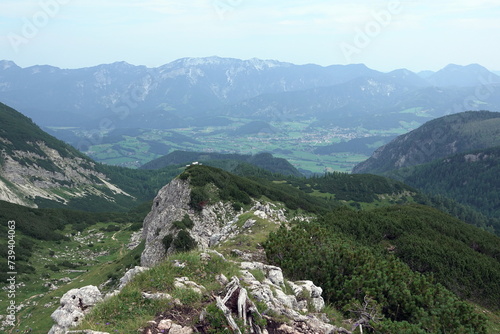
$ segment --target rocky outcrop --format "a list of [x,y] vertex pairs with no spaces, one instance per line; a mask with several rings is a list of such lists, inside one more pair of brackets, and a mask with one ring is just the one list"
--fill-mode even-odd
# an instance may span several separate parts
[[[175,237],[179,230],[175,223],[183,219],[187,215],[194,224],[188,230],[189,234],[202,250],[216,245],[242,232],[251,229],[256,219],[248,219],[242,226],[238,226],[239,218],[245,211],[236,212],[230,203],[219,202],[204,206],[201,212],[195,212],[189,205],[191,191],[189,181],[177,178],[161,189],[153,202],[152,209],[144,220],[142,237],[145,241],[145,249],[141,256],[141,265],[148,267],[156,265],[167,255],[175,250],[174,245],[166,249],[163,241],[166,236]],[[278,208],[273,204],[254,201],[253,206],[246,212],[250,212],[257,218],[264,219],[277,224],[286,222],[285,209]]]
[[[136,267],[130,269],[125,272],[124,276],[120,278],[119,283],[117,289],[107,294],[104,298],[106,299],[116,295],[130,282],[132,281],[135,276],[150,269],[150,268],[138,266],[134,266]],[[102,285],[105,286],[107,282]]]
[[73,289],[64,294],[60,301],[60,307],[52,313],[51,317],[55,323],[48,334],[65,334],[69,328],[73,327],[79,324],[83,318],[95,305],[103,300],[102,295],[98,288],[90,285],[77,289]]
[[189,234],[196,242],[200,248],[205,249],[218,243],[232,233],[236,229],[237,214],[229,203],[225,203],[219,202],[212,205],[205,206],[201,212],[196,212],[189,206],[191,189],[188,181],[177,178],[161,189],[154,200],[151,211],[144,220],[142,237],[145,241],[145,249],[141,256],[141,265],[148,267],[156,265],[168,254],[174,251],[174,245],[166,249],[162,239],[169,235],[174,237],[180,230],[174,223],[181,220],[187,215],[193,223],[192,227],[188,229]]
[[186,181],[176,178],[160,190],[155,198],[150,212],[146,217],[143,224],[143,230],[142,237],[145,241],[145,249],[141,256],[141,266],[151,267],[159,263],[165,255],[167,251],[162,242],[164,237],[173,232],[173,222],[181,220],[185,214],[189,212],[190,189],[188,181]]
[[[321,295],[323,290],[311,281],[285,281],[282,271],[279,267],[268,265],[258,262],[241,262],[240,267],[240,275],[234,276],[229,280],[222,274],[217,275],[216,279],[223,289],[216,295],[211,294],[216,306],[222,313],[232,333],[257,333],[261,334],[276,333],[311,334],[315,333],[328,334],[340,333],[349,334],[349,330],[331,325],[325,315],[321,313],[325,304]],[[209,319],[214,316],[206,309],[196,311],[191,309],[184,317],[178,315],[175,320],[169,317],[179,313],[164,314],[149,322],[147,327],[143,330],[142,334],[167,333],[183,333],[206,332],[206,329],[215,330]],[[175,278],[175,285],[179,288],[191,289],[197,293],[202,294],[206,292],[205,288],[187,277]],[[209,252],[200,254],[201,258],[207,260],[216,253]],[[192,325],[193,316],[198,318],[196,325]],[[252,273],[260,272],[259,281]]]

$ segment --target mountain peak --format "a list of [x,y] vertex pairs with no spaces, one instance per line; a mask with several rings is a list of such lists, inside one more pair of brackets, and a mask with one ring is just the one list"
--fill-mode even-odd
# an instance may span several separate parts
[[480,86],[486,83],[492,84],[495,83],[500,83],[500,77],[490,71],[486,68],[478,64],[460,65],[454,64],[450,64],[428,77],[428,81],[435,86],[446,87],[467,87]]
[[9,69],[10,68],[19,68],[13,61],[5,60],[0,60],[0,69],[5,70]]

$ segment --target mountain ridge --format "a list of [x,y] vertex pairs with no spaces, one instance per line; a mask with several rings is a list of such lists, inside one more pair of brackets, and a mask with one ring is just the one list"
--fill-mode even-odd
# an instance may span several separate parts
[[[47,65],[22,68],[9,61],[0,61],[0,100],[23,112],[43,126],[82,126],[101,128],[104,120],[116,127],[138,126],[147,128],[154,126],[163,128],[176,123],[179,115],[190,117],[218,113],[227,106],[268,94],[278,94],[288,92],[298,92],[343,84],[361,77],[385,78],[393,80],[395,84],[416,88],[423,88],[433,85],[409,70],[401,69],[386,73],[370,69],[363,64],[321,66],[312,64],[298,65],[271,60],[208,57],[204,58],[184,58],[153,68],[118,62],[77,69],[62,69]],[[481,73],[489,72],[488,78],[497,78],[477,83],[482,85],[500,82],[498,76],[481,67]],[[478,69],[464,66],[461,71],[466,76],[474,76]],[[447,76],[447,71],[433,74]],[[23,97],[27,95],[32,97],[28,100]],[[135,122],[130,121],[133,114]]]
[[470,150],[500,145],[499,137],[500,113],[499,112],[482,111],[453,114],[429,121],[420,127],[406,134],[397,137],[387,144],[377,149],[369,159],[353,167],[353,173],[382,173],[390,170],[424,163],[453,154]]
[[134,203],[135,198],[111,183],[106,175],[98,170],[95,162],[67,144],[47,134],[28,118],[10,107],[0,103],[0,122],[2,126],[0,130],[0,199],[37,208],[40,201],[52,201],[66,206],[70,201],[88,197],[95,197],[108,202],[111,207],[115,206],[117,201],[129,200]]
[[428,194],[445,196],[472,207],[487,216],[497,220],[493,227],[495,234],[500,234],[500,223],[497,218],[499,214],[498,208],[500,204],[496,195],[496,189],[498,189],[498,179],[500,163],[500,146],[495,146],[482,149],[472,150],[447,156],[424,164],[389,171],[383,174],[391,178],[399,180]]
[[245,162],[271,172],[281,174],[285,176],[289,175],[302,177],[303,175],[285,159],[273,157],[270,153],[262,153],[254,155],[230,154],[226,154],[209,152],[174,151],[166,155],[161,157],[147,163],[139,168],[142,169],[160,169],[171,165],[184,164],[190,164],[194,162],[209,163],[214,160],[233,160]]

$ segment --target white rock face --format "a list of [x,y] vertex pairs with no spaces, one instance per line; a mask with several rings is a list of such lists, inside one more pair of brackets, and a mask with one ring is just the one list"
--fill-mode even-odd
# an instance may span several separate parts
[[150,212],[144,220],[142,237],[146,242],[145,249],[141,256],[141,265],[147,267],[152,267],[160,262],[167,252],[161,240],[168,234],[174,233],[172,223],[183,219],[183,215],[189,212],[190,189],[187,181],[178,179],[174,179],[167,185],[160,190],[153,202],[152,208]]
[[61,306],[57,310],[52,313],[51,317],[56,324],[54,324],[48,334],[65,334],[69,328],[78,325],[86,314],[89,312],[92,307],[103,300],[102,295],[98,288],[90,285],[77,289],[73,289],[64,294],[60,301]]
[[[249,293],[257,300],[265,303],[271,309],[279,314],[282,314],[293,319],[301,319],[304,317],[298,312],[303,311],[309,311],[320,312],[323,308],[325,304],[321,295],[323,290],[311,281],[307,281],[287,282],[293,291],[285,291],[285,284],[281,268],[257,262],[242,262],[240,265],[242,276],[242,281],[248,284]],[[261,270],[265,275],[263,282],[259,282],[248,270]]]

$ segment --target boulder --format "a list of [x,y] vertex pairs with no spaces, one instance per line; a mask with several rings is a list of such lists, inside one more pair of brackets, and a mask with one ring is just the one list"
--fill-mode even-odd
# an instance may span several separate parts
[[137,274],[141,273],[150,269],[150,268],[138,266],[136,266],[133,268],[128,270],[120,280],[120,284],[117,290],[121,291]]
[[77,289],[73,289],[64,294],[60,301],[60,307],[52,313],[51,317],[55,322],[48,334],[65,334],[69,328],[78,325],[86,314],[89,312],[92,307],[103,300],[102,294],[97,287],[90,285]]

